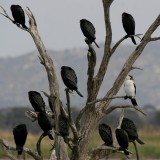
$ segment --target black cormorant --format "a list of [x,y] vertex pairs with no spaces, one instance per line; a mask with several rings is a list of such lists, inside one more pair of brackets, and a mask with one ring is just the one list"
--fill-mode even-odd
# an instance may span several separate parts
[[78,91],[77,82],[77,77],[75,71],[70,67],[66,66],[62,66],[61,69],[61,76],[63,81],[67,88],[71,90],[71,91],[75,90],[77,93],[78,94],[82,97],[84,96]]
[[69,123],[67,118],[61,113],[59,116],[59,132],[60,134],[63,138],[65,143],[68,143],[69,129]]
[[109,146],[113,146],[113,142],[112,133],[110,126],[109,126],[106,124],[103,123],[99,125],[99,133],[102,139],[105,143],[105,145]]
[[29,100],[32,106],[36,112],[45,112],[45,103],[40,93],[36,91],[29,91],[28,94]]
[[47,113],[41,112],[39,113],[38,114],[38,123],[41,128],[44,132],[44,134],[45,132],[52,141],[53,139],[53,137],[50,131],[52,131],[52,127],[53,127],[50,120],[49,119],[46,114]]
[[138,143],[143,144],[145,143],[141,141],[138,137],[138,135],[136,127],[133,121],[127,118],[123,118],[122,125],[121,123],[121,128],[127,132],[128,136],[130,141],[132,142],[136,140]]
[[23,28],[28,29],[26,25],[25,24],[25,15],[24,11],[21,6],[17,5],[11,5],[10,10],[11,8],[12,15],[14,19],[14,23],[18,25],[20,25],[21,24]]
[[95,36],[96,31],[95,28],[91,22],[85,19],[81,19],[80,22],[80,27],[82,31],[82,32],[86,38],[87,38],[90,43],[94,42],[97,47],[99,48],[98,44],[95,42],[96,37]]
[[23,147],[26,141],[28,132],[27,131],[26,125],[25,124],[21,124],[19,125],[18,125],[14,128],[13,129],[14,140],[16,145],[16,150],[18,151],[18,155],[21,155],[23,151]]
[[118,129],[118,127],[115,131],[116,134],[116,138],[118,143],[120,147],[119,150],[123,150],[126,155],[129,155],[129,152],[127,151],[129,144],[129,140],[128,135],[126,131],[122,129]]
[[135,35],[135,22],[133,17],[131,17],[133,16],[129,14],[124,12],[122,15],[122,21],[123,27],[125,31],[127,34],[126,38],[130,37],[131,38],[133,43],[136,45],[136,42],[133,35]]

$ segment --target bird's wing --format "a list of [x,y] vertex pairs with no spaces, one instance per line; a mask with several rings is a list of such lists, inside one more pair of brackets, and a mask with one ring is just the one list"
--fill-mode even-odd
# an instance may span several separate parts
[[93,39],[97,38],[95,36],[96,31],[95,28],[91,22],[87,20],[85,20],[81,22],[80,25],[82,31],[84,35],[85,36],[90,39],[92,36]]
[[77,77],[74,70],[67,70],[65,71],[66,73],[66,77],[70,82],[71,83],[77,86],[77,80],[78,82]]
[[135,94],[136,96],[136,86],[134,82]]
[[129,14],[127,15],[123,14],[125,15],[122,15],[122,22],[124,30],[125,30],[128,35],[134,35],[135,33],[135,22],[131,14],[130,16]]
[[128,133],[128,135],[135,137],[138,137],[137,131],[130,128],[128,128],[124,130]]
[[110,127],[108,126],[101,126],[100,128],[101,132],[109,137],[109,139],[112,139],[112,132]]

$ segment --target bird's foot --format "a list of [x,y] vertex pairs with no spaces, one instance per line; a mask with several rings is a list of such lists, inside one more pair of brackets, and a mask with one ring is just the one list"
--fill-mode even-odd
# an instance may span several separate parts
[[129,98],[128,96],[124,96],[124,98],[125,100]]

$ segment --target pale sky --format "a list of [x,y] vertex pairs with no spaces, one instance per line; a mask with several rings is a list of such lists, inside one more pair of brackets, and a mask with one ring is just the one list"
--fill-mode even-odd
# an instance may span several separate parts
[[[46,48],[56,50],[73,49],[71,48],[85,47],[84,38],[79,25],[79,20],[83,18],[87,19],[93,23],[96,29],[97,43],[104,42],[105,35],[105,31],[103,9],[102,0],[24,0],[11,0],[13,1],[5,0],[0,0],[0,5],[5,8],[9,15],[11,15],[10,8],[11,4],[17,4],[22,5],[23,9],[27,6],[31,9],[36,19],[38,25],[38,29]],[[160,13],[160,0],[114,0],[111,9],[111,20],[113,35],[113,42],[119,40],[125,33],[122,26],[121,17],[122,13],[125,12],[131,13],[136,22],[136,33],[144,33],[153,21]],[[6,57],[10,56],[12,57],[24,54],[31,51],[35,50],[36,48],[32,39],[28,33],[23,31],[19,29],[7,19],[0,15],[0,57]],[[132,44],[131,40],[126,40],[124,43]],[[160,28],[155,34],[156,36],[160,35]],[[28,26],[28,18],[26,21]]]

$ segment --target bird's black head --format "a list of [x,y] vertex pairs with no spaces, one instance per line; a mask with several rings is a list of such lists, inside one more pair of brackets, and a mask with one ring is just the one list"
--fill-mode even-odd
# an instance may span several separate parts
[[11,11],[13,9],[19,8],[23,8],[19,5],[13,5],[15,4],[11,5],[10,9],[11,7]]
[[26,125],[24,124],[20,124],[15,127],[16,128],[21,129],[22,128],[26,129]]
[[132,16],[128,13],[124,12],[123,14],[122,12],[122,17],[128,17]]
[[74,70],[70,67],[66,66],[62,66],[61,69],[62,70],[67,70],[65,69],[70,70]]
[[133,77],[134,76],[128,75],[130,78],[130,80],[134,80]]
[[29,96],[40,95],[40,93],[36,91],[29,91],[28,94]]
[[61,70],[65,70],[63,69],[67,68],[67,66],[63,66],[62,65]]
[[85,19],[81,19],[80,22],[81,23],[87,20]]

